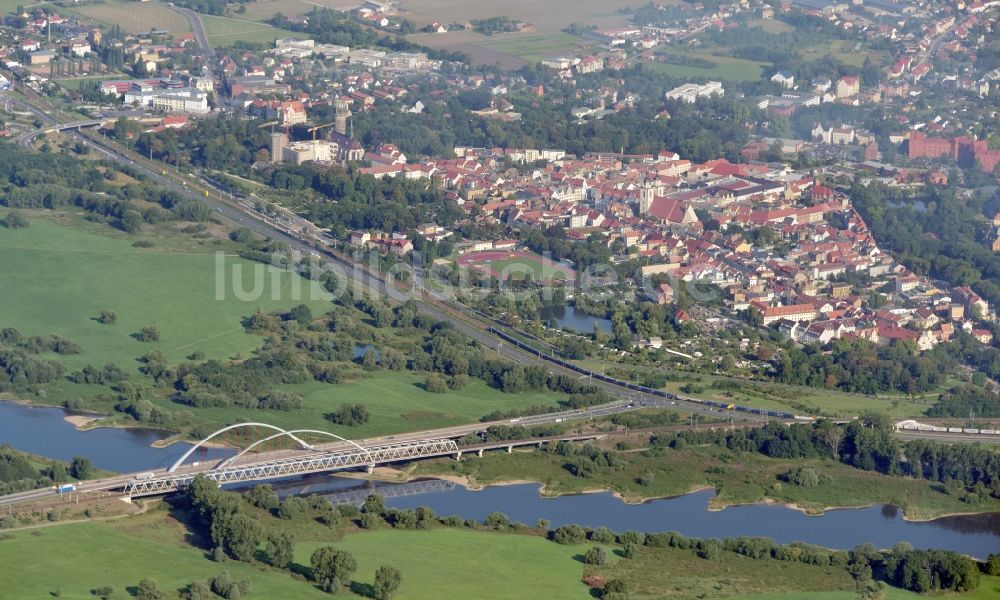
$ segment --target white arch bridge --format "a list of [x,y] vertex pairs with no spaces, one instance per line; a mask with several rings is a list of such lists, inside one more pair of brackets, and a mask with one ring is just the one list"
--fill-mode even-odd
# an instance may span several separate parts
[[[220,429],[194,445],[168,469],[125,476],[119,489],[132,498],[166,494],[182,489],[200,475],[222,484],[257,481],[299,475],[357,468],[373,468],[378,465],[438,456],[461,455],[455,439],[410,439],[403,441],[374,440],[363,444],[321,430],[287,430],[265,423],[241,423]],[[262,427],[277,432],[251,444],[234,456],[213,464],[184,464],[196,451],[215,438],[229,431],[252,427]],[[248,452],[266,443],[280,438],[288,438],[298,445],[299,449],[268,452],[248,458]],[[301,438],[306,434],[334,438],[338,441],[316,445],[308,443]]]

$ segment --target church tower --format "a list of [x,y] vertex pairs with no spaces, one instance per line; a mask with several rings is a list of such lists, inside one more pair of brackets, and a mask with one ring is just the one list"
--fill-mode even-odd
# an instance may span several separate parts
[[347,135],[347,123],[352,114],[349,108],[347,101],[340,97],[339,97],[334,100],[334,130],[341,135]]

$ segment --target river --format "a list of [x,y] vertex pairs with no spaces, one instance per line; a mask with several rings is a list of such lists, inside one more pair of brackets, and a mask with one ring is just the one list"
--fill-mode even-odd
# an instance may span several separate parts
[[612,330],[611,320],[584,314],[576,311],[575,307],[571,305],[566,306],[555,306],[543,308],[540,312],[540,319],[543,323],[552,320],[556,322],[559,328],[585,335],[593,335],[595,324],[601,332],[610,334]]
[[1000,549],[1000,513],[948,517],[922,522],[907,521],[895,506],[881,505],[866,508],[831,510],[820,516],[811,516],[778,504],[735,506],[719,511],[707,510],[715,491],[708,490],[673,498],[652,500],[641,504],[627,504],[609,492],[543,498],[538,484],[521,484],[489,487],[475,491],[447,481],[427,480],[402,483],[370,482],[328,476],[278,484],[279,495],[323,495],[338,503],[361,504],[368,493],[378,493],[386,496],[386,506],[405,510],[427,505],[440,516],[458,515],[465,519],[483,520],[492,511],[503,512],[513,519],[532,525],[539,519],[548,519],[553,527],[574,523],[590,527],[604,526],[619,532],[630,530],[649,532],[675,531],[697,538],[747,536],[769,537],[781,543],[803,542],[846,550],[869,541],[882,549],[906,540],[915,547],[948,549],[982,558]]
[[[714,492],[706,491],[634,505],[626,504],[608,492],[547,498],[540,496],[538,483],[490,487],[476,492],[446,481],[432,480],[404,483],[367,482],[348,478],[323,475],[277,482],[281,494],[326,495],[336,502],[360,504],[368,493],[377,492],[387,496],[387,506],[403,509],[426,505],[441,515],[454,515],[481,520],[494,511],[502,512],[514,519],[533,525],[538,519],[548,519],[554,527],[575,522],[590,527],[605,526],[617,531],[635,530],[653,532],[673,530],[692,537],[768,536],[782,543],[801,541],[845,550],[867,541],[884,548],[905,540],[918,548],[945,548],[982,558],[1000,548],[1000,513],[981,515],[948,517],[926,522],[906,522],[897,508],[888,505],[859,509],[832,510],[821,516],[812,516],[778,505],[756,505],[732,507],[721,511],[708,511],[708,504]],[[100,428],[81,432],[64,419],[66,412],[59,408],[27,406],[0,401],[0,441],[34,454],[65,460],[77,455],[87,456],[101,469],[129,472],[167,466],[191,446],[178,443],[165,448],[154,448],[150,445],[165,434],[155,430]],[[212,449],[197,453],[193,460],[219,458],[232,451]]]
[[[192,446],[186,443],[175,443],[165,448],[152,447],[153,443],[169,435],[163,431],[152,429],[99,428],[82,431],[64,419],[67,414],[62,408],[28,406],[0,400],[0,442],[30,453],[69,462],[74,456],[86,456],[100,469],[121,472],[134,472],[169,466]],[[197,451],[192,460],[221,458],[233,454],[229,449],[207,449]]]

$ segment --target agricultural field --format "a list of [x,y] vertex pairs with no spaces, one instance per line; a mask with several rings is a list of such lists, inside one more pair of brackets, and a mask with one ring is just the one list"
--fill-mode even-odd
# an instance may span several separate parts
[[503,16],[532,23],[539,33],[548,34],[557,32],[574,22],[582,22],[604,27],[626,24],[628,16],[617,12],[620,8],[641,6],[647,3],[642,0],[624,0],[610,4],[601,0],[555,0],[545,3],[539,3],[532,0],[511,0],[500,4],[486,0],[470,0],[456,3],[452,0],[401,0],[399,15],[422,25],[436,22],[447,23],[462,23],[474,19]]
[[492,65],[497,64],[506,69],[516,69],[528,64],[528,61],[513,55],[488,48],[482,43],[490,41],[490,37],[473,31],[458,30],[440,34],[431,34],[423,33],[407,36],[410,41],[430,48],[461,52],[467,55],[474,64],[481,65]]
[[646,3],[640,0],[626,0],[610,5],[599,0],[556,0],[541,4],[527,0],[515,0],[498,4],[482,0],[455,3],[450,0],[408,0],[401,3],[400,16],[422,25],[438,22],[449,24],[463,24],[471,20],[499,16],[505,16],[530,23],[535,27],[535,32],[530,32],[488,36],[466,31],[453,31],[443,34],[416,34],[409,37],[412,42],[435,48],[463,52],[478,64],[491,65],[497,63],[506,68],[518,68],[525,64],[558,54],[572,52],[580,45],[591,43],[587,39],[565,33],[561,30],[573,23],[580,22],[601,28],[628,25],[628,16],[617,12],[620,8],[640,6]]
[[337,10],[346,11],[359,6],[358,0],[262,0],[245,4],[246,13],[232,15],[244,19],[259,21],[265,21],[280,13],[288,17],[306,14],[317,8],[325,7]]
[[544,59],[576,50],[588,42],[583,38],[562,32],[556,32],[549,34],[521,33],[492,36],[475,44],[483,48],[504,54],[509,54],[528,61],[540,61]]
[[166,30],[175,35],[191,32],[190,25],[186,17],[162,4],[151,2],[110,2],[73,8],[73,12],[90,18],[107,25],[118,25],[125,31],[131,33],[141,33],[153,30]]
[[210,42],[213,46],[223,47],[232,45],[238,41],[266,43],[271,43],[276,39],[297,36],[294,32],[278,28],[262,23],[244,19],[216,16],[202,15],[202,20],[205,30]]

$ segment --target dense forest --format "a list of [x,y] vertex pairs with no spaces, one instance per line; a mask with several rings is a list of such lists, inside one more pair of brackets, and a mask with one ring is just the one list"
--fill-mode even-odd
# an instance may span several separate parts
[[862,340],[834,340],[830,352],[824,352],[818,346],[788,347],[777,362],[777,379],[784,383],[815,387],[838,388],[845,391],[869,394],[884,392],[900,392],[908,394],[923,393],[937,388],[954,368],[955,362],[942,350],[920,354],[914,344],[896,343],[886,346],[881,346]]

